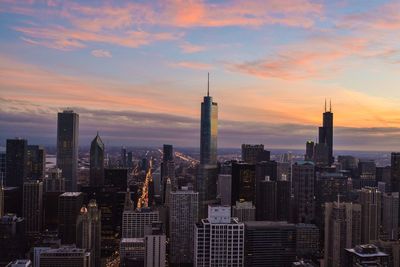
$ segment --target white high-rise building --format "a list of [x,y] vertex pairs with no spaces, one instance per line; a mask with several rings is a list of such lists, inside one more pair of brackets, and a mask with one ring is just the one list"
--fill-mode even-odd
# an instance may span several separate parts
[[124,210],[123,214],[122,223],[122,238],[144,238],[144,231],[145,227],[150,225],[154,222],[159,221],[159,211],[153,211],[148,208],[143,208],[139,210],[128,209]]
[[151,227],[147,227],[145,236],[144,240],[145,246],[144,267],[165,267],[166,255],[166,236],[163,230],[163,222],[156,222],[151,225]]
[[169,252],[170,263],[177,264],[190,264],[193,262],[194,226],[198,219],[198,193],[183,187],[182,190],[176,191],[170,193],[170,211],[169,215],[170,253]]
[[213,266],[217,267],[234,266],[243,266],[244,262],[244,224],[238,221],[238,219],[231,217],[231,210],[230,206],[210,206],[208,208],[208,218],[203,220],[195,226],[194,262],[194,266],[198,267]]

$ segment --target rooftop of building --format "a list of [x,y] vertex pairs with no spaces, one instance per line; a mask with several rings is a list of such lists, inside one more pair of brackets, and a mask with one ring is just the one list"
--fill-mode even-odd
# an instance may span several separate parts
[[66,192],[60,195],[63,197],[71,197],[78,196],[82,194],[82,192]]
[[357,245],[355,248],[347,249],[345,250],[360,257],[386,257],[389,255],[385,253],[380,251],[375,245],[371,244],[365,244],[361,245]]
[[297,225],[290,223],[289,223],[286,221],[247,221],[243,223],[246,225],[244,226],[253,227],[262,227],[260,228],[267,227],[271,228],[280,227],[284,227],[293,228]]
[[122,238],[120,242],[123,243],[142,243],[144,242],[144,238]]

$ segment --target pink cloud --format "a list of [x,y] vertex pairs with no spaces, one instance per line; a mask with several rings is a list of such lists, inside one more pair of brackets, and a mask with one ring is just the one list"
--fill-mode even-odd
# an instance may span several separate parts
[[111,52],[106,50],[100,49],[95,49],[97,50],[92,50],[91,53],[93,56],[103,58],[101,57],[111,58],[112,56]]
[[195,53],[200,52],[206,50],[206,48],[205,46],[195,45],[188,42],[182,42],[184,43],[180,44],[180,47],[183,53],[187,53],[187,54],[191,53]]
[[202,70],[209,70],[213,68],[213,66],[209,64],[199,62],[189,61],[182,61],[178,62],[170,63],[171,66],[176,67],[193,69]]

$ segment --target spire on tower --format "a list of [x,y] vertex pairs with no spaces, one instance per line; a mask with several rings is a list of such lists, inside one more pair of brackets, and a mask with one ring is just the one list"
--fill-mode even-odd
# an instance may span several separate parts
[[327,102],[325,97],[325,113],[327,110]]
[[331,99],[330,100],[330,104],[329,102],[330,106],[330,110],[328,111],[332,112]]
[[209,71],[208,73],[208,79],[207,92],[207,96],[209,96]]

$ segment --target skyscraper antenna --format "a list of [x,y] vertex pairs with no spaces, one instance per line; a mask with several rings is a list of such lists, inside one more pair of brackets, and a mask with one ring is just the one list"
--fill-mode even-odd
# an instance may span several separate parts
[[327,110],[327,106],[326,97],[325,100],[325,113]]
[[208,73],[208,79],[207,92],[207,96],[209,96],[209,71]]
[[332,112],[331,99],[330,100],[330,112]]

